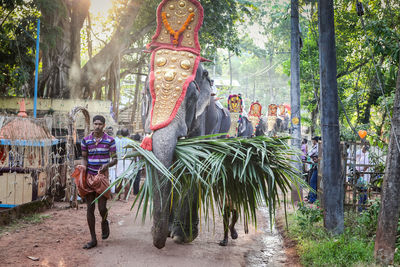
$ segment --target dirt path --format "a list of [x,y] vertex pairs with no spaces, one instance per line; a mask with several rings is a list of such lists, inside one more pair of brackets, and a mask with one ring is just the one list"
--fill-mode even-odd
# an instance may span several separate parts
[[[208,226],[203,224],[198,238],[190,244],[179,245],[168,239],[166,247],[160,250],[153,246],[150,231],[152,222],[148,219],[143,226],[139,218],[135,221],[136,207],[130,212],[130,203],[116,202],[110,202],[111,208],[109,217],[110,221],[111,234],[108,240],[102,241],[100,237],[99,215],[96,209],[96,229],[99,241],[97,247],[88,251],[81,248],[88,240],[89,233],[86,223],[86,206],[81,204],[79,209],[63,209],[65,204],[57,203],[54,208],[43,213],[49,217],[37,224],[28,224],[17,229],[7,228],[9,232],[3,232],[0,236],[0,266],[160,266],[199,266],[203,267],[220,266],[293,266],[293,261],[287,258],[280,235],[275,230],[271,233],[268,219],[263,211],[259,211],[259,223],[257,231],[250,225],[249,234],[245,235],[243,229],[243,225],[239,220],[238,227],[239,238],[229,243],[227,247],[219,247],[218,242],[222,237],[222,221],[218,218],[214,227],[212,223]],[[38,257],[39,261],[32,261],[28,256]]]

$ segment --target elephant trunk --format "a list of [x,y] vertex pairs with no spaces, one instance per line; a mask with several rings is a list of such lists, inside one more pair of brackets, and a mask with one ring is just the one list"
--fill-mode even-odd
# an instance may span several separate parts
[[[160,249],[164,247],[169,233],[169,220],[170,202],[171,183],[159,184],[159,178],[156,177],[153,183],[153,205],[154,209],[152,235],[153,233],[153,242],[154,246]],[[177,131],[168,126],[154,132],[153,137],[153,152],[157,158],[161,161],[162,164],[168,168],[171,166],[177,141],[177,137],[174,133]],[[161,175],[159,172],[157,176]]]

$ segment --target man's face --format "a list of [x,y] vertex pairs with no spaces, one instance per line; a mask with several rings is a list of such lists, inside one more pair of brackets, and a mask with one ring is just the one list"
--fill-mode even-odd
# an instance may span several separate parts
[[105,126],[105,124],[99,120],[95,120],[93,123],[94,127],[94,132],[97,133],[102,133]]

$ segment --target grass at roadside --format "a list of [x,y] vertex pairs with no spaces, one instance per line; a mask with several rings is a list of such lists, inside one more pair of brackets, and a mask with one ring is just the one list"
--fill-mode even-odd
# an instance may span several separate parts
[[[327,232],[323,226],[323,212],[317,203],[313,205],[304,205],[288,216],[289,224],[289,237],[297,241],[297,248],[301,263],[305,266],[375,266],[375,262],[373,257],[375,232],[379,207],[379,203],[374,203],[365,211],[360,214],[352,212],[345,212],[345,230],[343,234],[334,236]],[[396,267],[399,262],[400,256],[396,252],[395,261]]]
[[33,224],[37,224],[48,218],[50,218],[50,215],[46,215],[35,213],[36,214],[28,215],[16,220],[10,224],[3,227],[0,227],[0,237],[5,234],[3,233],[9,232],[13,232],[17,230],[21,229]]

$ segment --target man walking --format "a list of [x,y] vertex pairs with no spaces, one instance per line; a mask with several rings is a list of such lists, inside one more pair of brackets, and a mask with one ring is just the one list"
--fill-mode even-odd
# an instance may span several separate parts
[[94,131],[83,139],[81,143],[82,155],[82,165],[77,166],[72,176],[75,178],[79,194],[86,200],[87,206],[87,220],[92,240],[82,247],[86,250],[97,246],[97,240],[95,230],[95,214],[94,216],[95,205],[94,201],[100,194],[104,193],[98,200],[98,209],[102,219],[101,223],[102,235],[102,239],[107,239],[110,232],[109,227],[109,223],[107,219],[107,201],[111,196],[110,191],[104,192],[110,185],[108,175],[109,177],[108,169],[117,163],[115,140],[103,131],[105,126],[105,118],[100,115],[96,115],[93,120]]

